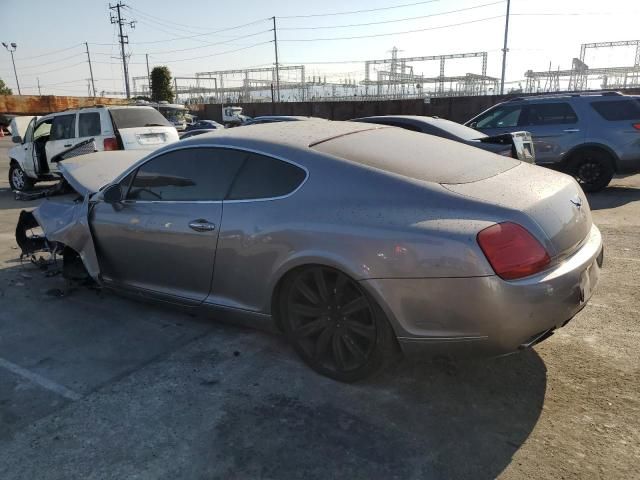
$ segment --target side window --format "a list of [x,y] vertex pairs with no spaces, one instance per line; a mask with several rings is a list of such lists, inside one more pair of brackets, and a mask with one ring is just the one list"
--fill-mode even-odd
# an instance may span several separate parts
[[79,137],[84,137],[97,136],[101,135],[101,128],[100,113],[96,112],[88,112],[84,113],[80,113],[78,123]]
[[636,100],[626,100],[618,101],[606,101],[592,102],[591,107],[602,117],[606,120],[613,121],[640,120],[640,102]]
[[54,117],[53,124],[52,124],[50,140],[58,140],[74,138],[75,136],[75,124],[76,114],[70,114],[68,115],[62,115]]
[[576,113],[568,103],[563,102],[561,103],[547,103],[533,104],[528,107],[528,114],[526,120],[521,124],[525,126],[532,126],[576,123],[578,119]]
[[203,148],[186,148],[165,153],[143,164],[137,171],[126,198],[132,200],[159,201],[214,201],[223,199],[229,190],[231,184],[247,155],[246,152],[227,149]]
[[519,120],[522,109],[522,106],[515,105],[511,106],[500,106],[488,112],[482,117],[476,121],[475,128],[479,129],[500,128],[505,128],[514,127],[518,125]]
[[286,162],[262,155],[251,153],[247,158],[245,163],[233,184],[227,199],[232,200],[270,198],[282,196],[293,192],[302,182],[306,176],[306,172],[301,168]]

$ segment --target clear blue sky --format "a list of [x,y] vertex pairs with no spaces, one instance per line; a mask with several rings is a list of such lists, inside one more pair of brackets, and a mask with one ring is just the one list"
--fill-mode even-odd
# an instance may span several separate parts
[[[279,53],[281,63],[306,63],[308,75],[326,75],[332,79],[352,78],[362,80],[363,63],[312,64],[388,57],[391,47],[399,47],[401,57],[482,51],[489,51],[488,74],[499,77],[506,1],[484,0],[434,0],[406,7],[342,15],[284,18],[288,16],[324,14],[413,4],[419,0],[366,0],[307,2],[245,0],[240,2],[133,0],[127,3],[133,8],[124,11],[127,18],[137,21],[135,29],[128,31],[131,76],[146,75],[145,53],[150,53],[150,65],[168,65],[175,76],[192,76],[195,72],[274,64],[270,16],[278,16]],[[43,94],[86,95],[89,72],[83,42],[89,42],[98,90],[123,91],[122,66],[118,59],[115,25],[110,24],[108,3],[99,1],[0,0],[0,41],[18,43],[15,58],[23,94],[37,93],[36,78],[40,79]],[[569,68],[573,57],[578,56],[581,42],[640,39],[640,5],[638,0],[512,0],[507,81],[521,80],[526,69],[547,70],[551,61],[553,67]],[[629,65],[633,63],[633,49],[596,51],[586,62],[593,66]],[[447,63],[447,76],[480,71],[479,59]],[[0,48],[0,77],[15,90],[15,82],[9,54]],[[419,66],[425,75],[437,75],[438,65],[434,62]],[[387,33],[391,35],[347,40],[316,40],[334,37],[355,37]],[[246,27],[210,33],[254,21],[258,21]],[[375,25],[343,26],[377,22],[389,22]],[[410,33],[398,33],[424,29],[432,30]],[[411,17],[423,18],[393,22]]]

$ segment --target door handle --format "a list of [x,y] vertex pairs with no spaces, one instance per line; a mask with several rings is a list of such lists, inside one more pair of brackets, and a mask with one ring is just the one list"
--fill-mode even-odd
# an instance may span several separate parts
[[200,219],[189,222],[189,227],[193,230],[200,232],[212,231],[216,229],[216,225],[204,219]]
[[574,128],[571,128],[563,130],[563,132],[568,133],[575,133],[580,132],[580,129]]
[[65,144],[62,146],[66,147],[70,147],[73,145],[71,144]]

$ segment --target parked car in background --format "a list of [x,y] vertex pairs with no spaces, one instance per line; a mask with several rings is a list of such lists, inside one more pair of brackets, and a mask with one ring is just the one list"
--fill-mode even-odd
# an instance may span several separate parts
[[182,140],[190,138],[196,136],[209,133],[216,132],[224,131],[224,129],[201,129],[199,130],[190,130],[186,132],[180,133],[179,137],[181,141]]
[[40,117],[31,117],[28,122],[22,117],[16,117],[11,124],[13,142],[19,144],[9,151],[10,162],[9,181],[12,189],[18,191],[27,191],[38,181],[57,179],[58,173],[55,157],[87,140],[93,140],[93,148],[88,151],[117,150],[153,150],[162,146],[179,140],[177,130],[157,110],[148,106],[97,106],[87,108],[68,110]]
[[496,105],[469,120],[464,124],[492,136],[521,129],[532,133],[536,154],[536,163],[566,172],[574,176],[585,191],[596,192],[606,187],[616,172],[623,173],[640,171],[640,97],[624,95],[618,92],[587,93],[559,94],[516,98]]
[[[24,255],[53,247],[64,254],[64,267],[83,266],[91,277],[105,286],[256,323],[276,322],[301,358],[318,372],[343,381],[359,380],[380,368],[399,348],[406,353],[447,354],[464,351],[493,355],[517,351],[547,338],[585,306],[596,286],[603,254],[601,235],[592,218],[585,194],[571,177],[434,136],[362,123],[320,121],[279,123],[232,129],[179,142],[146,155],[142,152],[100,152],[60,162],[63,175],[85,202],[53,197],[31,212],[22,211],[15,235]],[[28,235],[39,224],[46,238]]]
[[437,117],[404,115],[386,115],[358,118],[351,121],[400,127],[409,130],[437,136],[462,143],[505,156],[509,156],[530,163],[535,163],[535,154],[531,136],[528,132],[514,132],[490,137],[483,133],[455,122]]
[[269,116],[260,116],[251,118],[245,121],[242,125],[250,125],[270,123],[280,122],[303,121],[315,119],[318,120],[318,119],[314,117],[296,116],[273,115]]
[[224,129],[225,127],[221,124],[212,120],[198,120],[192,124],[187,126],[185,130],[187,132],[195,130],[203,130]]

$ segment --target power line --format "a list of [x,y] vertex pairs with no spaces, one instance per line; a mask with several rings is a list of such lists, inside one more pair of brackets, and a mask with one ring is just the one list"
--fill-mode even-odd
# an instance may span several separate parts
[[78,53],[67,57],[63,58],[44,63],[36,64],[25,66],[20,66],[20,70],[35,68],[39,68],[44,66],[58,63],[75,58],[76,58],[82,55],[82,53]]
[[21,57],[20,60],[26,60],[43,57],[44,56],[48,56],[65,51],[67,51],[82,46],[82,44],[77,44],[70,47],[65,48],[51,51],[41,54],[33,56],[27,57]]
[[160,51],[151,51],[147,53],[150,55],[161,54],[168,53],[181,52],[199,49],[206,48],[212,46],[218,45],[227,44],[236,40],[253,37],[259,35],[266,33],[269,33],[273,30],[269,29],[251,34],[242,36],[235,37],[229,40],[216,42],[208,44],[195,47],[191,47],[187,48],[170,50]]
[[506,0],[501,0],[495,2],[454,10],[413,17],[408,17],[399,19],[365,23],[338,25],[327,26],[309,27],[289,27],[279,28],[279,30],[308,30],[331,29],[366,26],[393,23],[408,21],[421,19],[439,16],[471,10],[501,4],[506,2]]
[[263,45],[272,43],[272,39],[268,41],[262,42],[236,49],[227,51],[219,52],[213,54],[194,57],[185,58],[181,58],[176,60],[165,61],[165,63],[174,63],[178,62],[194,60],[213,57],[223,55],[240,51],[252,48]]
[[178,23],[179,22],[165,20],[159,17],[149,14],[138,9],[130,6],[126,7],[131,10],[136,12],[137,14],[145,16],[154,19],[159,23],[164,23],[170,26],[176,26],[174,25],[185,27],[188,29],[207,30],[207,27],[200,27],[189,25]]
[[137,45],[149,44],[160,43],[165,43],[169,41],[188,39],[192,39],[201,37],[206,36],[212,36],[217,33],[239,29],[259,23],[263,23],[267,21],[271,21],[271,17],[267,19],[262,19],[239,25],[228,27],[221,29],[216,30],[187,36],[179,36],[167,39],[158,40],[141,42],[136,42]]
[[306,18],[329,16],[346,15],[360,13],[389,10],[394,9],[403,8],[413,6],[434,3],[441,0],[426,0],[424,1],[411,3],[379,8],[358,10],[353,11],[337,12],[328,13],[320,14],[300,15],[282,16],[277,18],[283,19]]
[[324,41],[346,40],[371,38],[407,34],[447,28],[471,24],[483,22],[497,19],[504,18],[504,15],[499,15],[480,19],[433,27],[396,32],[391,32],[387,33],[366,35],[345,37],[316,38],[306,39],[281,39],[280,42],[301,42]]

